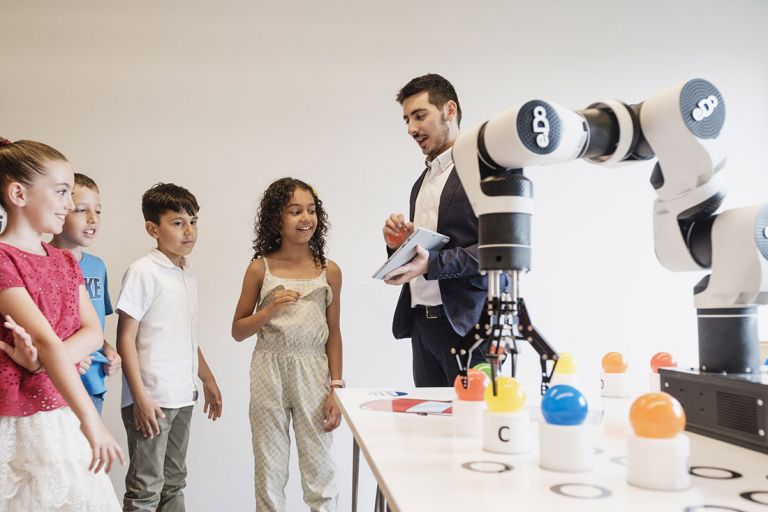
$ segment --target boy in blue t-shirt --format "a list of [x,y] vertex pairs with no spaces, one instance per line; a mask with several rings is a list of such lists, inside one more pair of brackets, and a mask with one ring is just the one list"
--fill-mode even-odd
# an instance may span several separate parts
[[[114,313],[109,296],[106,267],[100,258],[83,252],[83,248],[91,245],[100,226],[101,204],[98,186],[91,178],[79,173],[75,173],[75,184],[72,194],[74,208],[66,217],[62,232],[54,236],[51,244],[58,248],[70,251],[79,263],[91,301],[99,317],[103,331],[105,324],[105,317]],[[79,364],[82,381],[90,395],[97,410],[101,415],[105,391],[105,376],[115,374],[121,367],[121,360],[116,350],[105,340],[102,348],[89,356]]]

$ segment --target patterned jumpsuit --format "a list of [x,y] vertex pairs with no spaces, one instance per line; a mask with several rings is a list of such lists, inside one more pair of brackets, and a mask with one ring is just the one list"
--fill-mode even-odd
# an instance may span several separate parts
[[289,423],[292,418],[297,447],[304,501],[314,512],[336,511],[338,493],[333,481],[335,470],[330,452],[332,435],[322,431],[324,402],[329,392],[329,370],[325,347],[329,333],[325,311],[332,299],[332,291],[327,282],[325,269],[318,277],[310,279],[289,279],[272,275],[265,257],[265,273],[257,308],[257,312],[270,303],[273,292],[283,289],[295,290],[301,294],[298,303],[285,308],[260,330],[252,357],[250,376],[251,387],[250,416],[255,467],[256,510],[260,512],[285,511],[285,488],[288,478],[290,446]]

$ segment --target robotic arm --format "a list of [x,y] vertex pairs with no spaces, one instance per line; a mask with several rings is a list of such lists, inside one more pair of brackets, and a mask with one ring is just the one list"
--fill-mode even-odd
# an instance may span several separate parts
[[702,372],[747,374],[759,372],[760,364],[756,305],[768,303],[768,206],[759,205],[718,212],[726,193],[719,174],[726,161],[721,135],[725,119],[725,102],[716,87],[705,80],[695,79],[661,92],[639,105],[640,133],[658,159],[650,179],[658,197],[654,203],[654,237],[657,259],[671,271],[693,271],[712,270],[694,288],[694,303],[697,309],[699,342],[699,367]]
[[[454,144],[453,155],[456,168],[479,223],[479,269],[488,274],[488,325],[478,326],[477,343],[465,356],[468,360],[473,349],[485,339],[489,339],[489,352],[495,393],[495,377],[506,354],[510,353],[513,376],[516,370],[517,340],[527,340],[540,355],[542,393],[546,390],[558,357],[557,353],[531,322],[524,300],[519,293],[520,275],[531,268],[530,224],[533,213],[533,197],[532,182],[522,173],[525,166],[566,162],[582,156],[590,138],[585,118],[577,113],[549,102],[535,100],[507,111],[459,137]],[[504,273],[509,276],[509,288],[502,287]],[[459,365],[463,375],[467,367]]]
[[[658,194],[654,206],[654,234],[657,257],[671,271],[713,270],[695,288],[695,304],[699,311],[700,366],[707,371],[750,372],[759,368],[755,305],[767,302],[768,207],[750,207],[716,214],[726,194],[717,174],[726,162],[720,137],[725,117],[725,104],[719,91],[706,80],[694,79],[656,94],[641,104],[630,105],[617,101],[598,102],[578,112],[547,101],[533,100],[500,114],[456,139],[453,150],[455,166],[479,221],[479,268],[488,274],[488,325],[478,326],[477,343],[490,339],[489,355],[495,375],[506,352],[512,355],[512,375],[516,367],[516,340],[528,340],[539,354],[542,373],[542,392],[546,390],[559,355],[533,326],[519,291],[520,276],[531,269],[530,221],[533,214],[532,182],[523,173],[524,167],[561,163],[581,158],[602,166],[658,158],[650,182]],[[502,289],[503,274],[508,274],[510,287]]]

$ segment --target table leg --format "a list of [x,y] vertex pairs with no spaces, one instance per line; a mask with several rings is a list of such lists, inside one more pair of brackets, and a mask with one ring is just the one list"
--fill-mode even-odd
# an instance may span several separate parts
[[386,512],[385,498],[379,486],[377,485],[375,504],[374,512]]
[[353,458],[352,465],[353,463],[352,472],[352,512],[357,512],[358,495],[359,479],[359,464],[360,450],[359,446],[353,436]]

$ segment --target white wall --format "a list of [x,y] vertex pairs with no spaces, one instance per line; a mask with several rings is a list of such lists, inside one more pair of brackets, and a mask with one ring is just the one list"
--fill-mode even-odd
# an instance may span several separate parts
[[[768,182],[763,155],[768,114],[767,4],[761,0],[620,1],[352,2],[141,1],[113,2],[0,2],[0,134],[11,139],[30,138],[44,141],[65,152],[75,166],[100,182],[104,207],[103,229],[94,251],[108,263],[115,300],[124,268],[151,247],[140,214],[140,194],[156,181],[173,181],[192,189],[202,206],[199,243],[193,255],[200,275],[203,348],[224,392],[224,417],[214,425],[196,413],[189,456],[188,510],[252,510],[252,464],[248,418],[248,369],[253,340],[237,345],[228,334],[243,271],[249,260],[252,218],[262,190],[275,178],[291,174],[315,184],[331,217],[330,255],[344,271],[342,320],[345,348],[345,377],[352,386],[410,386],[410,344],[393,341],[389,328],[397,291],[369,278],[384,256],[379,227],[388,213],[407,210],[408,190],[422,168],[423,157],[406,134],[394,96],[408,78],[435,71],[451,79],[459,92],[468,128],[512,104],[541,96],[575,108],[610,97],[636,102],[659,89],[695,76],[715,82],[726,98],[731,157],[724,175],[731,186],[727,207],[765,202]],[[534,268],[522,286],[535,322],[557,348],[575,353],[587,378],[596,379],[601,355],[608,350],[623,350],[639,377],[653,352],[670,349],[685,363],[696,364],[696,330],[690,290],[700,275],[672,275],[658,266],[652,248],[650,162],[612,171],[577,163],[531,171],[538,203],[534,226]],[[351,437],[346,425],[336,434],[334,450],[343,511],[350,507]],[[104,419],[120,440],[125,438],[119,415],[119,379],[112,379]],[[303,510],[295,463],[288,490],[289,510]],[[523,379],[534,385],[536,364],[527,347],[521,360]],[[361,498],[365,509],[372,502],[374,485],[365,468]],[[115,488],[122,493],[124,469],[112,473]],[[114,319],[106,333],[114,337]]]

